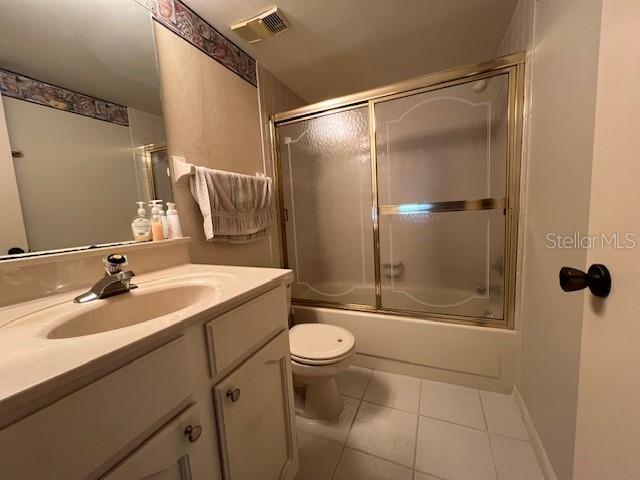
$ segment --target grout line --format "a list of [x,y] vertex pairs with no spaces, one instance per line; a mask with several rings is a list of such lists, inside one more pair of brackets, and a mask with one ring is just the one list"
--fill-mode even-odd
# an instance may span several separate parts
[[[420,417],[423,417],[461,427],[483,432],[486,434],[490,449],[492,462],[497,479],[498,477],[497,468],[491,444],[490,435],[494,435],[526,443],[531,445],[531,441],[503,434],[488,431],[488,423],[480,389],[475,389],[479,397],[481,408],[484,428],[480,428],[458,423],[445,419],[422,414],[420,413],[420,409],[422,397],[422,387],[425,380],[418,377],[414,377],[420,379],[420,386],[418,400],[418,412],[412,412],[387,405],[382,404],[363,399],[371,383],[374,373],[379,370],[369,369],[370,371],[366,384],[360,397],[355,397],[348,395],[340,394],[344,397],[358,401],[358,405],[349,425],[344,441],[340,442],[327,439],[311,432],[305,432],[341,446],[341,451],[330,479],[334,478],[341,460],[342,460],[346,448],[356,451],[395,465],[411,469],[415,480],[415,476],[416,472],[422,473],[444,480],[446,479],[428,472],[424,472],[416,469],[417,452]],[[416,426],[415,443],[413,461],[413,468],[407,466],[369,452],[352,447],[347,447],[347,442],[363,403],[366,403],[381,407],[387,408],[409,414],[416,415]]]
[[[413,412],[386,405],[379,403],[373,402],[369,400],[362,400],[362,402],[371,405],[378,407],[389,409],[409,415],[420,416],[419,412]],[[450,423],[454,423],[452,422],[447,422]]]
[[[358,400],[358,406],[355,412],[348,429],[347,434],[344,439],[338,460],[332,473],[330,479],[331,480],[333,479],[336,473],[345,451],[347,442],[352,429],[363,402],[363,398],[370,383],[373,375],[373,370],[371,369],[367,383],[363,391],[362,396]],[[353,398],[352,396],[348,398]]]
[[486,416],[485,410],[484,403],[482,399],[482,395],[481,395],[479,390],[476,390],[477,393],[481,408],[483,420],[484,428],[484,430],[488,432],[488,422]]
[[531,440],[529,439],[524,439],[508,435],[502,433],[498,433],[490,431],[487,431],[488,434],[512,440],[515,440],[524,443],[528,444],[532,444]]
[[395,407],[374,401],[368,399],[366,400],[363,399],[364,402],[378,406],[387,408],[414,415],[419,415],[419,408],[418,406],[418,411],[412,411]]
[[439,480],[451,480],[441,476],[432,474],[433,473],[424,472],[420,470],[414,470],[414,480],[415,480],[415,474],[418,473],[424,474]]
[[341,447],[340,453],[338,457],[337,461],[333,470],[331,474],[330,479],[331,480],[333,479],[336,473],[341,460],[343,460],[342,459],[346,446],[343,444]]
[[478,394],[480,398],[480,403],[484,421],[487,429],[486,431],[487,439],[491,456],[492,464],[494,468],[495,478],[499,480],[499,476],[492,445],[491,439],[489,435],[488,428],[488,423],[486,419],[486,415],[484,405],[479,390]]
[[430,473],[420,471],[416,469],[417,454],[418,442],[419,428],[420,422],[419,420],[422,415],[420,414],[421,408],[421,403],[423,379],[421,379],[420,383],[420,387],[418,405],[417,424],[415,440],[414,458],[413,465],[413,480],[415,480],[416,472],[423,473],[428,475],[442,480],[447,480],[442,477],[437,476]]
[[341,443],[340,443],[317,434],[309,431],[297,428],[296,427],[296,432],[301,432],[304,434],[309,435],[316,438],[317,439],[332,443],[338,446],[341,446]]
[[[402,467],[409,470],[413,471],[414,470],[410,467],[404,464],[398,463],[397,461],[391,460],[387,458],[382,457],[376,454],[371,453],[354,447],[346,447],[345,445],[345,449],[349,449],[375,458],[382,461],[398,466]],[[420,472],[423,473],[425,472]]]
[[415,440],[414,449],[413,463],[414,477],[415,475],[416,462],[417,458],[418,440],[420,420],[421,401],[422,391],[422,385],[424,381],[420,380],[419,386],[418,405],[417,407],[416,426]]
[[466,428],[471,429],[482,432],[489,433],[486,429],[484,429],[464,424],[459,423],[449,420],[441,418],[428,415],[418,415],[420,416],[445,423]]

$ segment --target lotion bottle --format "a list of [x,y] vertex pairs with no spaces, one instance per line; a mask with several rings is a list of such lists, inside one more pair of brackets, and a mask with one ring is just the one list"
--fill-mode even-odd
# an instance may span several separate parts
[[151,207],[151,229],[153,241],[159,241],[164,240],[164,234],[163,230],[162,221],[161,209],[158,204],[159,200],[153,200],[148,203]]
[[138,201],[140,202],[136,202],[138,205],[137,216],[133,220],[131,224],[132,231],[133,237],[135,242],[142,242],[151,240],[152,236],[151,231],[151,223],[150,219],[146,216],[146,212],[144,208],[144,202]]
[[161,216],[162,230],[163,228],[163,235],[164,239],[170,238],[168,236],[168,229],[167,216],[162,203],[164,201],[160,200],[156,200],[158,203],[159,212]]
[[175,203],[171,202],[167,202],[168,207],[166,213],[167,222],[168,228],[168,238],[171,239],[182,238],[183,235],[179,218],[178,213],[175,207]]

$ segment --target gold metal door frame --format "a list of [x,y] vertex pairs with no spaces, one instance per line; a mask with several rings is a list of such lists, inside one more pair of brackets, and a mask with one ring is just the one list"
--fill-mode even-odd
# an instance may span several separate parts
[[[421,318],[461,324],[512,329],[515,306],[515,295],[520,183],[520,173],[524,100],[524,53],[516,53],[484,63],[444,70],[372,90],[324,101],[296,109],[272,115],[270,119],[270,137],[275,170],[275,181],[278,188],[277,205],[279,213],[282,258],[284,267],[288,267],[288,258],[284,204],[283,180],[279,145],[276,130],[277,126],[308,120],[320,116],[367,106],[369,117],[372,193],[372,212],[376,306],[301,299],[291,299],[294,305],[334,308]],[[507,141],[507,175],[506,195],[504,199],[481,199],[465,202],[439,202],[443,211],[504,208],[505,220],[503,319],[497,319],[384,308],[382,304],[382,293],[380,265],[379,217],[382,211],[379,204],[377,183],[376,132],[375,103],[413,95],[497,76],[508,74]],[[384,211],[388,210],[394,206],[385,206]]]

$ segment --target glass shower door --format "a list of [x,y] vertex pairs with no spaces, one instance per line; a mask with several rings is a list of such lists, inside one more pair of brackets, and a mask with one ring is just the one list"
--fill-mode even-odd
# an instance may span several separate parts
[[295,278],[292,288],[292,298],[299,300],[312,300],[335,304],[351,304],[375,306],[375,281],[373,253],[371,157],[370,153],[369,109],[365,106],[277,126],[285,213],[286,246],[287,266],[294,270]]
[[506,218],[504,214],[507,177],[508,75],[504,75],[375,102],[377,174],[379,210],[381,305],[383,309],[498,319],[503,319],[505,228]]

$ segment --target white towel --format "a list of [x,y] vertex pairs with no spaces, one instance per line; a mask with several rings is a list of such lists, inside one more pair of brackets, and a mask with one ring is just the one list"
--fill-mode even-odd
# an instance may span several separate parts
[[248,243],[266,235],[266,231],[274,222],[275,217],[272,206],[272,181],[269,177],[254,176],[216,170],[196,166],[194,175],[190,179],[190,185],[192,194],[199,206],[203,217],[204,233],[208,241],[223,241],[235,243]]

